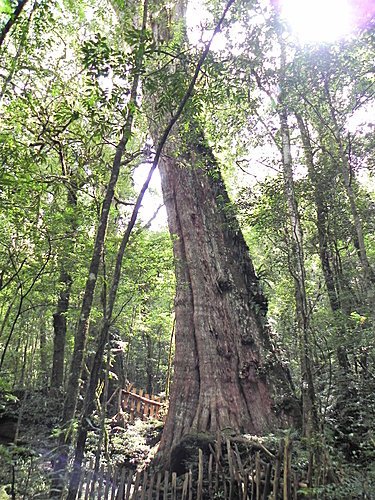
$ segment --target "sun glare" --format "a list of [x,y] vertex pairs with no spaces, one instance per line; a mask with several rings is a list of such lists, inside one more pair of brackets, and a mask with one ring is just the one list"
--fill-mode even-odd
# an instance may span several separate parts
[[355,21],[350,2],[349,0],[280,0],[282,15],[290,26],[292,30],[301,41],[308,42],[332,42],[341,38],[348,34],[354,27]]

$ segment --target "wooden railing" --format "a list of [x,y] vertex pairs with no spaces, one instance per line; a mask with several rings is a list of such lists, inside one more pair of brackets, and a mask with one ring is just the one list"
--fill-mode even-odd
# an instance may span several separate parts
[[122,410],[130,415],[130,421],[133,421],[136,417],[141,419],[150,418],[154,418],[162,420],[163,416],[161,410],[165,403],[165,401],[159,396],[155,396],[147,394],[141,389],[136,389],[130,384],[127,389],[122,389]]
[[278,452],[274,454],[269,452],[261,445],[256,444],[246,457],[238,450],[238,444],[227,441],[216,446],[216,450],[212,449],[210,455],[205,457],[199,449],[197,466],[178,478],[176,473],[158,472],[148,469],[142,471],[126,470],[113,470],[102,467],[98,473],[94,474],[90,467],[82,476],[78,498],[88,500],[110,499],[116,500],[199,500],[219,498],[225,500],[297,500],[305,497],[302,493],[307,486],[291,468],[292,442],[288,439],[281,440]]

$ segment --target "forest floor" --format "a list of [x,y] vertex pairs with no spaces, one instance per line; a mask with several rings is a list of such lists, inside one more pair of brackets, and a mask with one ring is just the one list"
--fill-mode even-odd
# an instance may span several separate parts
[[[0,500],[11,498],[8,494],[14,491],[14,498],[48,499],[49,482],[59,435],[59,417],[62,407],[62,396],[52,397],[48,392],[36,391],[32,393],[21,392],[11,395],[2,394],[0,409]],[[141,420],[137,419],[130,423],[126,414],[118,415],[115,410],[111,413],[117,417],[108,418],[104,429],[101,461],[114,468],[141,469],[149,465],[156,450],[163,426],[162,422],[152,419]],[[320,446],[322,463],[315,465],[322,470],[323,466],[328,470],[327,485],[311,490],[312,498],[343,499],[375,499],[375,463],[369,442],[365,452],[352,458],[345,456],[342,446],[333,447],[331,442],[326,441],[324,448]],[[293,440],[292,470],[298,472],[301,484],[305,485],[308,466],[308,450],[303,442],[294,434]],[[94,461],[101,432],[99,419],[94,416],[86,450],[86,462]],[[280,436],[269,436],[266,447],[275,455]],[[238,436],[239,440],[235,445],[241,442],[243,437]]]
[[[57,394],[52,397],[48,393],[41,391],[30,393],[20,392],[12,395],[3,393],[0,397],[0,499],[4,500],[1,494],[14,489],[19,492],[15,498],[47,498],[46,494],[60,432],[59,419],[62,411],[63,397]],[[104,432],[103,447],[101,455],[105,462],[116,468],[135,469],[145,467],[150,461],[160,439],[163,423],[153,419],[142,420],[138,419],[131,423],[127,421],[127,415],[123,414],[121,423],[118,417],[106,419]],[[86,461],[94,460],[99,436],[101,432],[99,419],[94,416],[86,450]],[[27,497],[22,493],[27,491]]]

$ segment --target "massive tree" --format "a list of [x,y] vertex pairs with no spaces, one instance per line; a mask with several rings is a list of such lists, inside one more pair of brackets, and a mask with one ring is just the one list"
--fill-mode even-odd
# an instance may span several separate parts
[[[173,449],[187,436],[198,433],[214,434],[219,431],[262,434],[282,425],[290,425],[298,412],[296,407],[287,373],[276,356],[266,322],[267,306],[243,236],[234,214],[217,162],[206,140],[197,116],[189,109],[173,130],[159,163],[164,201],[167,209],[169,229],[173,239],[176,270],[176,346],[173,383],[168,414],[159,450],[159,460],[163,465],[172,466]],[[155,143],[158,139],[158,132],[167,121],[170,110],[160,113],[160,101],[165,99],[162,88],[148,93],[146,81],[145,98],[152,112],[150,127]],[[165,9],[158,12],[158,17],[153,20],[154,34],[166,44],[174,36],[168,22],[172,14]],[[183,22],[184,2],[178,2],[174,7],[174,22]],[[174,60],[174,75],[185,70]]]
[[[201,134],[196,132],[182,154],[176,155],[176,142],[171,142],[167,153],[160,164],[164,200],[167,208],[169,227],[174,240],[177,286],[175,305],[176,323],[176,346],[173,383],[169,411],[159,452],[167,452],[187,434],[198,432],[214,433],[221,430],[262,434],[282,424],[292,423],[288,416],[293,400],[286,374],[276,356],[271,343],[265,317],[266,305],[243,235],[231,210],[230,202],[215,159]],[[274,393],[278,389],[279,399]]]

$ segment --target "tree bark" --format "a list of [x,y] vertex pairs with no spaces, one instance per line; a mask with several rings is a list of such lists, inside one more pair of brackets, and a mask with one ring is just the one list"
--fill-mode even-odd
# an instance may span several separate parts
[[[0,93],[0,104],[1,104],[5,95],[7,88],[13,77],[16,71],[17,66],[20,62],[21,55],[25,48],[32,20],[38,6],[38,2],[34,2],[26,23],[23,29],[16,55],[13,58],[9,72],[3,83]],[[14,21],[10,20],[9,30],[14,23],[18,18],[21,13],[22,9],[21,10]],[[2,42],[4,41],[7,31],[6,26],[4,26],[5,32],[3,32],[3,37]]]
[[[184,147],[179,143],[177,132],[173,137],[160,164],[160,169],[164,200],[167,208],[169,228],[173,238],[176,267],[176,297],[175,302],[176,328],[176,344],[173,381],[168,414],[159,450],[159,461],[169,467],[171,450],[187,434],[199,432],[214,433],[225,430],[237,433],[263,434],[280,425],[291,425],[292,419],[290,410],[295,407],[287,375],[277,358],[271,344],[265,318],[267,306],[251,261],[245,241],[235,217],[216,161],[200,132],[196,132]],[[276,392],[279,383],[280,398],[277,403]]]
[[[111,173],[102,205],[99,223],[96,234],[95,241],[83,297],[80,315],[74,341],[74,346],[70,368],[69,377],[62,418],[62,426],[66,427],[75,415],[76,407],[79,391],[79,385],[83,362],[95,289],[107,230],[110,209],[121,168],[123,156],[132,133],[133,121],[137,106],[137,95],[145,47],[144,42],[144,36],[142,36],[135,58],[134,73],[125,122],[121,132],[121,138],[117,146],[112,166]],[[68,459],[68,445],[71,439],[70,432],[61,433],[59,445],[59,454],[54,466],[54,476],[51,486],[51,496],[59,495],[63,486],[62,482],[63,474],[66,468]],[[100,350],[103,343],[103,351],[106,343],[109,325],[104,324],[101,334],[106,339],[100,338],[98,342],[98,350],[95,356],[100,356]],[[82,431],[77,440],[77,451],[81,444],[86,442],[86,425],[84,425]],[[95,377],[90,376],[90,382],[95,383]],[[84,449],[80,450],[82,462]]]
[[283,147],[282,150],[282,157],[285,195],[287,203],[290,222],[290,230],[289,234],[291,243],[290,248],[290,268],[294,282],[295,287],[296,307],[297,325],[299,341],[301,372],[301,385],[303,420],[303,433],[306,437],[310,437],[317,429],[317,417],[315,401],[315,392],[312,373],[311,360],[311,351],[309,335],[309,318],[306,291],[306,273],[304,261],[303,240],[303,235],[294,187],[292,160],[290,148],[290,140],[286,109],[283,106],[279,114]]
[[[333,313],[340,311],[342,307],[339,292],[335,284],[339,279],[335,280],[334,271],[335,266],[332,263],[332,256],[329,247],[329,239],[327,227],[327,208],[324,199],[324,190],[319,183],[319,179],[316,170],[308,128],[301,115],[297,113],[296,116],[302,140],[309,178],[313,188],[317,219],[316,223],[318,232],[319,250],[320,259],[331,309]],[[344,346],[339,346],[336,351],[339,365],[345,372],[350,370],[350,363]],[[344,335],[345,331],[340,333]]]
[[59,294],[56,312],[53,315],[53,328],[54,332],[53,353],[53,359],[51,377],[51,387],[57,389],[63,385],[65,353],[65,349],[67,326],[66,314],[69,307],[69,301],[72,282],[71,277],[63,267],[60,273],[59,282],[62,289]]
[[[70,274],[67,269],[66,256],[64,256],[61,266],[59,281],[61,289],[59,293],[56,311],[53,315],[53,325],[54,333],[53,354],[51,380],[51,387],[55,389],[62,388],[64,377],[65,348],[67,329],[67,320],[66,315],[69,308],[70,295],[73,282]],[[74,214],[77,207],[77,195],[78,187],[72,175],[71,174],[70,184],[67,194],[67,208],[70,208]],[[65,239],[67,243],[66,248],[66,255],[72,251],[74,248],[74,241],[77,229],[77,223],[73,220],[69,231],[66,232]]]
[[[112,167],[110,178],[102,205],[100,219],[96,235],[95,242],[84,293],[79,321],[75,337],[74,346],[70,370],[68,388],[65,401],[63,415],[63,424],[66,424],[74,416],[79,388],[79,380],[82,368],[83,358],[88,330],[91,311],[103,247],[108,224],[109,214],[110,209],[113,199],[115,189],[120,172],[122,158],[131,135],[133,120],[136,107],[137,94],[139,82],[139,67],[137,67],[135,70],[127,116],[122,132],[122,137],[117,147]],[[137,62],[138,66],[140,65],[139,58],[143,58],[143,47],[141,56],[138,55]]]
[[154,374],[153,357],[153,353],[154,347],[152,338],[150,333],[145,333],[143,337],[144,345],[146,352],[145,366],[146,376],[146,394],[152,395],[154,391],[153,387],[154,383]]
[[[175,344],[174,375],[170,397],[170,405],[156,460],[161,466],[173,468],[174,451],[186,436],[202,432],[214,435],[219,431],[262,434],[283,425],[291,425],[295,416],[299,413],[287,373],[277,358],[270,339],[265,317],[267,306],[250,258],[248,249],[230,203],[218,165],[195,118],[190,115],[187,122],[174,128],[159,163],[164,201],[167,209],[169,229],[173,240],[176,280],[175,317]],[[153,30],[158,40],[168,41],[172,35],[166,19],[159,14]],[[149,121],[154,143],[158,142],[160,130],[168,119],[156,111],[150,114],[159,121]],[[158,94],[144,95],[151,110],[158,110]],[[183,2],[176,2],[174,20],[183,22],[184,10]],[[232,2],[228,3],[214,32],[217,32]]]
[[47,358],[47,343],[46,326],[44,321],[42,321],[40,327],[39,339],[40,345],[40,363],[41,379],[42,387],[48,387],[48,381]]
[[[175,113],[171,110],[171,122],[166,111],[162,117],[158,105],[158,99],[164,91],[148,93],[144,88],[144,98],[151,112],[149,124],[154,143],[161,144],[174,126],[159,162],[164,201],[167,209],[169,229],[173,238],[177,286],[175,302],[176,330],[176,346],[173,382],[168,413],[157,457],[160,466],[170,467],[173,450],[187,434],[200,432],[215,433],[219,431],[263,433],[282,425],[291,425],[299,411],[287,372],[276,356],[265,320],[267,306],[252,264],[245,241],[235,217],[216,161],[195,119],[190,116],[188,122],[177,127],[176,122],[192,92],[213,38],[220,28],[233,0],[229,0],[210,40],[203,51],[189,86]],[[177,1],[173,14],[158,10],[158,19],[153,19],[155,42],[165,42],[171,39],[171,17],[178,22],[183,21],[184,1]],[[172,69],[178,72],[177,61]],[[160,130],[165,130],[161,139]]]

